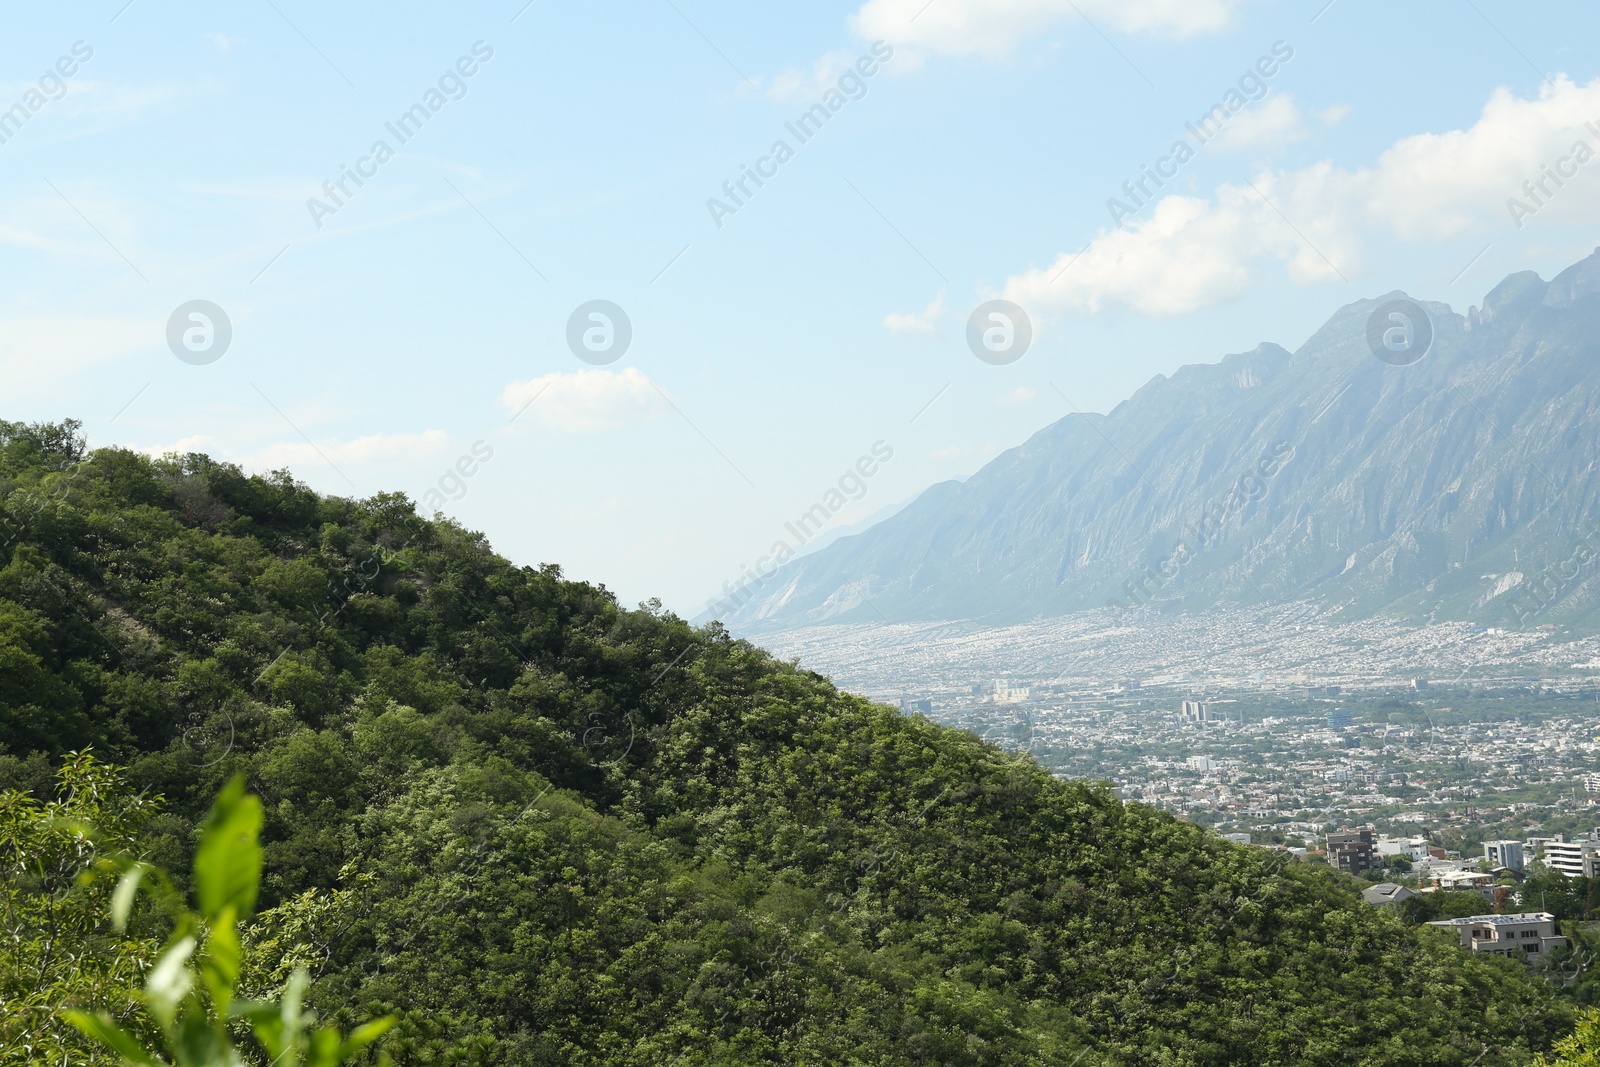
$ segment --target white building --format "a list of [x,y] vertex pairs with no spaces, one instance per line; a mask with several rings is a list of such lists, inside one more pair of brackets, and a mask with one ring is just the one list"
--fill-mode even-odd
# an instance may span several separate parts
[[1220,769],[1221,763],[1206,756],[1192,756],[1187,759],[1186,763],[1187,769],[1205,773]]
[[1029,687],[1023,686],[1012,686],[1008,680],[999,680],[994,683],[993,702],[997,704],[1008,704],[1025,702],[1029,699],[1031,691]]
[[1497,840],[1484,842],[1484,857],[1493,868],[1504,867],[1518,872],[1525,868],[1525,854],[1522,842],[1509,840]]
[[1473,951],[1508,955],[1520,952],[1531,954],[1547,952],[1554,947],[1567,944],[1567,939],[1559,935],[1553,914],[1540,912],[1505,915],[1484,915],[1446,920],[1433,921],[1427,924],[1456,928],[1462,946]]
[[1552,840],[1545,844],[1543,860],[1547,867],[1572,877],[1595,877],[1600,870],[1600,846],[1592,841],[1574,841]]
[[1460,891],[1487,890],[1492,888],[1494,880],[1492,874],[1469,870],[1435,871],[1430,878],[1441,890]]
[[1430,855],[1428,838],[1421,836],[1415,836],[1407,838],[1392,838],[1385,836],[1380,836],[1376,844],[1377,853],[1384,856],[1401,856],[1414,864]]

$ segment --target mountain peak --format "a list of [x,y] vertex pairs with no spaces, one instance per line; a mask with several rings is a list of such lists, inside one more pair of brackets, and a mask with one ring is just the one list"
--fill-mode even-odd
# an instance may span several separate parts
[[1552,307],[1565,307],[1587,298],[1600,297],[1600,247],[1589,257],[1565,269],[1552,280],[1546,289],[1544,303]]
[[[1534,271],[1511,274],[1487,294],[1481,316],[1494,330],[1472,330],[1473,320],[1436,301],[1418,301],[1434,320],[1433,352],[1413,369],[1384,365],[1368,349],[1367,319],[1387,299],[1411,299],[1399,291],[1345,305],[1293,355],[1272,342],[1154,378],[1105,416],[1063,418],[994,460],[961,485],[925,495],[893,519],[787,566],[725,621],[781,629],[823,622],[1037,618],[1119,605],[1182,609],[1306,600],[1342,603],[1350,613],[1434,613],[1444,618],[1556,611],[1514,591],[1485,589],[1479,575],[1530,574],[1571,554],[1570,531],[1581,529],[1600,492],[1600,444],[1578,451],[1600,406],[1600,375],[1594,372],[1592,308],[1600,307],[1599,253],[1545,283]],[[1563,616],[1600,619],[1599,568],[1561,593]],[[1571,489],[1550,501],[1532,485],[1547,470],[1573,471]],[[1506,436],[1525,444],[1526,452],[1502,447]]]

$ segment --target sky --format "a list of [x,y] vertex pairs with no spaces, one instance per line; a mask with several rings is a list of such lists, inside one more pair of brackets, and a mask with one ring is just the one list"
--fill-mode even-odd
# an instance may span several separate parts
[[634,603],[653,596],[690,618],[776,542],[801,547],[785,524],[823,502],[837,527],[863,521],[981,465],[1073,411],[1108,411],[1152,377],[1272,341],[1294,350],[1342,304],[1398,290],[1465,310],[1508,273],[1532,268],[1547,278],[1600,245],[1600,22],[1592,2],[1228,0],[861,0],[755,5],[706,0],[327,5],[288,0],[212,5],[155,0],[93,2],[8,10],[0,50],[0,419],[81,419],[92,445],[211,455],[259,473],[285,467],[321,493],[359,497],[395,490],[476,530],[517,564],[553,563]]

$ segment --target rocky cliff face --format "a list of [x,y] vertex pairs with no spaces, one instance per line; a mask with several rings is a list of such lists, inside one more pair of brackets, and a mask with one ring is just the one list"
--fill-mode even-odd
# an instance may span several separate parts
[[1600,251],[1547,283],[1529,271],[1510,276],[1464,316],[1442,304],[1423,302],[1435,330],[1431,350],[1404,367],[1376,359],[1368,343],[1368,318],[1400,292],[1344,307],[1294,354],[1272,344],[1153,380],[1108,415],[1071,415],[997,458],[966,482],[937,485],[892,518],[779,571],[723,620],[738,629],[767,630],[832,621],[963,619],[1000,624],[1115,604],[1136,612],[1311,600],[1356,616],[1381,611],[1419,619],[1470,618],[1492,624],[1568,623],[1592,630],[1600,625],[1600,478],[1600,257]]

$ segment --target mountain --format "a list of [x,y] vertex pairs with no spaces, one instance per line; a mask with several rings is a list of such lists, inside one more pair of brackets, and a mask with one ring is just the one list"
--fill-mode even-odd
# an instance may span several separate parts
[[1069,415],[998,457],[964,482],[935,485],[890,519],[782,568],[721,616],[734,628],[756,634],[827,622],[964,620],[996,626],[1109,606],[1144,611],[1311,601],[1349,618],[1375,614],[1507,624],[1557,622],[1592,631],[1600,627],[1599,437],[1593,431],[1600,408],[1600,255],[1599,251],[1547,283],[1530,271],[1509,276],[1464,316],[1439,303],[1421,302],[1434,326],[1432,348],[1409,366],[1379,360],[1368,342],[1369,317],[1401,292],[1344,306],[1293,354],[1274,344],[1156,378],[1108,414]]
[[[453,522],[424,520],[405,497],[321,498],[285,474],[255,478],[200,454],[156,460],[115,448],[86,455],[73,426],[0,424],[0,893],[0,975],[0,1065],[33,1063],[31,1040],[59,1004],[33,980],[41,967],[115,983],[110,927],[65,942],[40,893],[71,893],[96,841],[57,824],[65,852],[44,864],[17,835],[34,801],[53,797],[52,769],[84,746],[121,766],[137,805],[101,777],[107,810],[160,807],[128,847],[172,871],[187,870],[210,799],[238,772],[265,804],[262,911],[246,930],[247,986],[275,991],[296,962],[315,971],[314,1006],[343,1029],[395,1012],[402,1022],[382,1049],[397,1064],[617,1067],[793,1065],[1423,1065],[1523,1065],[1569,1026],[1572,1004],[1521,965],[1461,951],[1453,939],[1363,903],[1349,877],[1286,854],[1236,845],[1089,782],[1057,781],[1031,761],[852,695],[713,626],[697,629],[653,606],[627,611],[603,588],[565,580],[556,566],[516,567]],[[124,985],[85,1005],[125,1013],[131,990]],[[130,929],[160,939],[162,914],[153,908]]]

